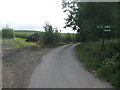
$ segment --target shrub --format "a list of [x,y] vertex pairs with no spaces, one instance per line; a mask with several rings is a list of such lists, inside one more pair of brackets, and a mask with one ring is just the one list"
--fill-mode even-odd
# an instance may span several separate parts
[[46,23],[44,27],[45,31],[42,36],[41,40],[43,44],[48,45],[49,44],[53,44],[54,40],[54,32],[53,34],[54,30],[53,27],[51,27],[53,26],[48,23]]
[[25,42],[30,42],[30,41],[34,42],[38,42],[40,37],[40,33],[35,33],[33,34],[25,40],[27,41]]
[[69,33],[67,33],[66,38],[66,42],[71,42],[72,40],[71,34]]
[[60,39],[61,39],[59,31],[56,29],[54,33],[54,43],[56,44],[60,44]]
[[5,27],[7,28],[3,28],[2,31],[2,36],[3,38],[7,38],[11,39],[14,38],[14,33],[13,29],[9,28]]

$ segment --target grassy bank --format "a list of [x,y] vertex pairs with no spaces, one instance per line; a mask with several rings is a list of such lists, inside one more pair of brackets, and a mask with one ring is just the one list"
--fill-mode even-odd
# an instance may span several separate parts
[[115,87],[120,87],[120,79],[119,81],[120,75],[120,60],[119,62],[120,58],[120,40],[116,39],[112,40],[108,43],[109,42],[105,41],[105,47],[103,50],[101,47],[101,42],[99,41],[95,42],[91,42],[81,43],[80,45],[76,46],[76,51],[77,55],[81,62],[85,64],[86,67],[90,69],[90,70],[95,72],[98,76],[103,78],[104,79],[108,82],[109,82]]

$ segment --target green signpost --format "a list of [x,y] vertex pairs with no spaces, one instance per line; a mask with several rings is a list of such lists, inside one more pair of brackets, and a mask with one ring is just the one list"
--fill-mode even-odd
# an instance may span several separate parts
[[97,26],[97,28],[103,28],[103,26]]
[[112,27],[108,25],[106,26],[98,26],[96,27],[100,29],[101,28],[110,29]]
[[109,28],[110,30],[111,26],[105,26],[105,28]]

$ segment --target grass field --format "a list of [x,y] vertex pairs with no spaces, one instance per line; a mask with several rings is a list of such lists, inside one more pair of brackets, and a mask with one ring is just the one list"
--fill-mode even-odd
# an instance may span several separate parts
[[[14,30],[15,37],[26,38],[30,36],[35,33],[41,33],[41,34],[45,32],[36,31],[24,30]],[[61,40],[61,42],[65,42],[64,43],[68,41],[75,41],[76,37],[76,34],[72,33],[62,33],[60,34]],[[68,34],[69,34],[69,35],[68,36]]]
[[18,48],[24,48],[25,47],[26,48],[37,49],[40,48],[38,49],[42,48],[37,42],[33,43],[34,42],[28,42],[24,41],[27,39],[23,38],[15,37],[15,41],[20,44],[21,45],[19,45],[15,43],[13,44]]
[[14,30],[15,37],[17,37],[26,38],[35,33],[39,32],[41,31],[36,31],[24,30]]
[[101,43],[100,41],[94,42],[90,42],[82,43],[76,47],[76,52],[78,57],[81,62],[85,64],[85,66],[95,73],[99,76],[101,77],[112,84],[115,87],[120,87],[120,61],[119,63],[120,57],[120,40],[116,39],[112,40],[111,40],[109,44],[108,43],[106,40],[105,45],[105,49],[102,49],[101,47]]
[[15,37],[15,41],[19,43],[20,44],[22,45],[20,46],[21,45],[17,45],[17,47],[22,48],[22,46],[26,47],[31,46],[35,43],[31,42],[25,42],[26,39],[24,38]]

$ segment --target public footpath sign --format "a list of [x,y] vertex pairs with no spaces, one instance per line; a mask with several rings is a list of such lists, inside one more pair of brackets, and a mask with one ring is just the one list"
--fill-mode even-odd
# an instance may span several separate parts
[[111,27],[110,25],[102,26],[104,25],[100,25],[96,27],[98,28],[97,29],[103,30],[102,31],[102,48],[104,48],[104,35],[105,33],[103,32],[108,32],[108,42],[109,40],[109,36],[111,29],[110,31]]

